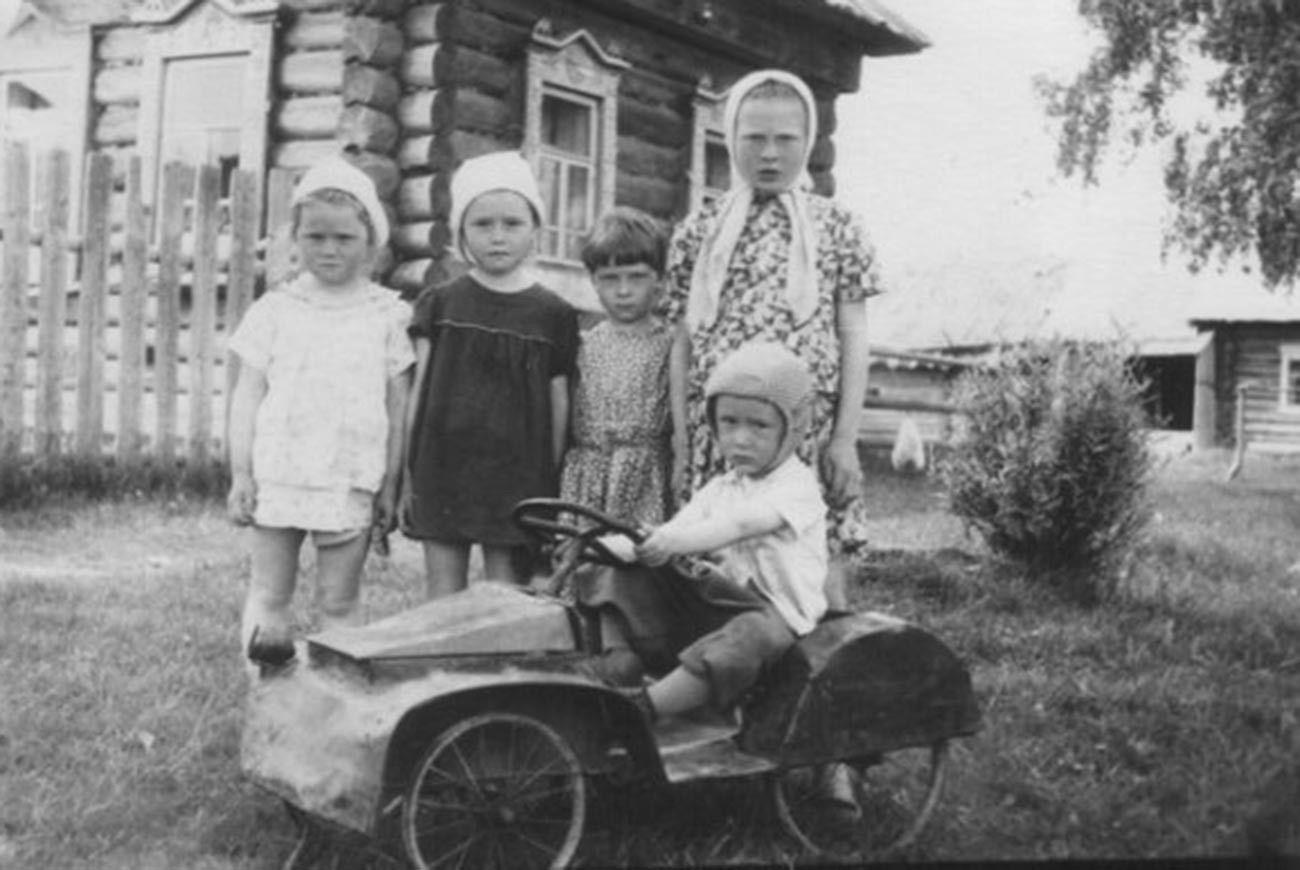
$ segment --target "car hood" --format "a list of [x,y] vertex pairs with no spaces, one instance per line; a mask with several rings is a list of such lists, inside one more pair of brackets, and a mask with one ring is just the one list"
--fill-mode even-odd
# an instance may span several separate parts
[[512,655],[575,651],[576,647],[571,611],[557,599],[536,595],[509,584],[483,581],[452,595],[443,597],[361,627],[332,629],[312,636],[308,643],[362,662],[441,656]]

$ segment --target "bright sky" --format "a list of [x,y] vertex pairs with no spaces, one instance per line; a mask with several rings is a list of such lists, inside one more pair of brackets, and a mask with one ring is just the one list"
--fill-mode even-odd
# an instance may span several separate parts
[[866,218],[887,273],[958,254],[1013,259],[1037,252],[1067,256],[1105,251],[1110,259],[1157,258],[1164,209],[1158,164],[1153,155],[1107,176],[1101,189],[1085,190],[1077,179],[1063,179],[1055,172],[1055,139],[1032,80],[1041,73],[1063,81],[1082,68],[1096,42],[1076,13],[1077,0],[893,0],[891,8],[931,37],[932,46],[917,55],[864,60],[861,91],[838,100],[837,195]]

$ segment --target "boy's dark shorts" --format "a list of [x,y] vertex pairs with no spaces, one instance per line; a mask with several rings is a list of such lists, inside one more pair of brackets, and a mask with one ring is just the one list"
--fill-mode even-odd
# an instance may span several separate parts
[[679,658],[683,668],[709,683],[712,703],[719,709],[729,708],[756,682],[765,669],[775,663],[796,643],[797,637],[779,613],[770,605],[761,609],[747,611],[734,615],[718,629],[698,639],[681,652]]
[[669,568],[650,568],[638,565],[618,568],[602,567],[575,576],[575,595],[582,606],[614,613],[625,637],[650,674],[664,675],[678,664],[710,683],[712,702],[724,710],[757,681],[764,668],[776,661],[797,641],[795,635],[771,604],[751,590],[730,582],[702,582],[682,577]]

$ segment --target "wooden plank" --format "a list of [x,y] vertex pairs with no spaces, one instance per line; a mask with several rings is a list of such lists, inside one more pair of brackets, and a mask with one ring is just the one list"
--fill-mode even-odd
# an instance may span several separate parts
[[267,184],[266,223],[267,243],[264,258],[267,291],[272,289],[287,277],[292,269],[294,257],[289,228],[291,220],[291,198],[296,176],[292,170],[277,168],[269,172]]
[[195,213],[193,285],[191,291],[192,306],[190,316],[188,365],[190,376],[189,394],[190,414],[188,458],[196,468],[206,465],[209,459],[213,432],[212,401],[214,378],[214,361],[218,234],[221,221],[219,201],[221,176],[218,167],[206,165],[199,168]]
[[278,70],[277,85],[285,90],[300,94],[342,91],[344,56],[342,49],[326,51],[294,52],[285,56]]
[[343,41],[344,13],[340,10],[320,13],[306,13],[293,17],[283,29],[284,47],[291,50],[309,50],[335,48],[341,47]]
[[118,367],[118,409],[117,454],[120,459],[128,460],[140,455],[142,444],[141,412],[143,401],[143,379],[145,359],[145,310],[148,291],[146,274],[148,221],[143,200],[143,174],[141,158],[133,155],[129,163],[126,196],[126,227],[120,293],[120,357]]
[[177,429],[178,353],[180,322],[179,304],[182,267],[182,240],[185,229],[185,201],[191,197],[194,184],[194,169],[179,163],[168,163],[164,169],[160,211],[159,268],[157,290],[157,320],[155,330],[155,395],[157,408],[156,453],[161,461],[168,464],[174,458]]
[[342,97],[336,94],[285,98],[281,103],[273,122],[275,131],[286,138],[299,139],[326,138],[334,136],[343,107]]
[[447,3],[427,3],[419,5],[414,5],[407,10],[403,19],[403,28],[408,47],[436,42],[443,37],[445,30],[445,20],[449,15]]
[[390,66],[402,56],[404,45],[404,37],[400,27],[390,22],[362,15],[355,15],[345,20],[343,48],[346,61],[360,63],[382,68]]
[[109,215],[112,178],[111,157],[96,153],[88,156],[82,236],[84,240],[80,294],[78,301],[77,411],[76,450],[81,456],[95,457],[101,454],[104,422],[104,368],[103,350],[109,250]]
[[60,149],[50,152],[47,158],[43,196],[45,212],[42,226],[40,296],[38,320],[37,381],[35,417],[35,451],[38,456],[54,455],[62,450],[63,351],[67,300],[68,255],[66,250],[70,207],[70,159],[67,152]]
[[[227,271],[227,296],[225,316],[225,334],[228,341],[253,299],[256,270],[256,248],[258,236],[259,212],[257,198],[257,179],[250,171],[235,172],[231,197],[231,243],[229,263]],[[237,357],[227,352],[225,356],[226,381],[223,429],[228,422],[229,402],[238,373]]]
[[24,143],[12,142],[6,145],[4,155],[3,222],[0,226],[3,236],[3,270],[0,282],[0,455],[15,456],[20,449],[23,424],[24,369],[27,319],[26,304],[30,242],[30,162],[27,147]]

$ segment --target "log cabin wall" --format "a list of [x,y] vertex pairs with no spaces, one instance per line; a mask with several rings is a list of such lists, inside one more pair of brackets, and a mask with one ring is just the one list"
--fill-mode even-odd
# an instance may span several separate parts
[[1245,432],[1249,448],[1289,452],[1300,451],[1300,408],[1281,406],[1282,347],[1300,345],[1300,324],[1240,322],[1215,324],[1216,366],[1218,373],[1216,395],[1218,411],[1216,430],[1220,443],[1233,444],[1237,387],[1246,387]]
[[713,17],[702,23],[683,4],[656,2],[462,0],[411,5],[401,19],[407,48],[400,73],[404,90],[397,114],[403,130],[397,160],[402,173],[394,245],[400,263],[389,281],[408,294],[426,282],[442,280],[457,270],[447,253],[453,232],[447,227],[449,175],[462,160],[490,151],[522,146],[526,59],[534,31],[544,19],[558,36],[586,30],[604,50],[629,63],[619,80],[615,200],[671,221],[688,211],[695,96],[702,81],[722,90],[750,69],[777,65],[800,73],[814,90],[819,110],[819,134],[809,165],[818,192],[834,194],[834,98],[857,87],[862,48],[831,27],[812,25],[807,18],[782,6],[739,0],[709,4]]
[[[540,21],[558,38],[584,30],[603,51],[628,64],[618,79],[614,202],[636,206],[668,221],[684,215],[691,205],[692,147],[698,140],[694,105],[701,88],[721,93],[745,72],[766,65],[798,72],[810,85],[818,103],[819,133],[809,164],[817,191],[834,194],[836,97],[857,88],[864,48],[860,33],[791,0],[466,0],[279,0],[268,97],[266,168],[301,169],[349,145],[391,208],[393,232],[388,283],[408,293],[458,271],[447,255],[452,234],[447,225],[450,174],[466,158],[524,144],[528,55]],[[91,145],[122,157],[139,148],[143,53],[148,27],[122,19],[96,28]],[[267,210],[272,222],[285,216],[274,200]],[[285,198],[287,191],[267,191],[272,200]],[[186,15],[216,0],[201,0]]]

